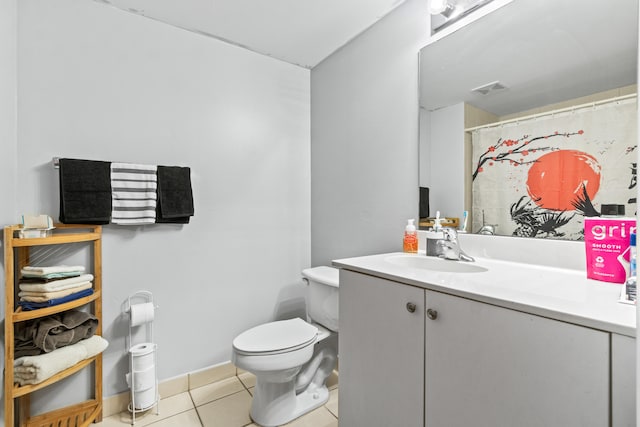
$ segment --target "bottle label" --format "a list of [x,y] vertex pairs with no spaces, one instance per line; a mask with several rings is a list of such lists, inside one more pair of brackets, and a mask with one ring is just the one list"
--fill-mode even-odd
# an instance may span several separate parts
[[628,218],[584,218],[584,238],[586,250],[586,260],[587,278],[616,283],[624,283],[629,273],[631,257],[630,242],[630,234],[635,231],[635,220]]
[[403,251],[406,252],[413,253],[417,253],[418,249],[418,242],[417,235],[413,234],[406,234],[404,237],[403,247]]

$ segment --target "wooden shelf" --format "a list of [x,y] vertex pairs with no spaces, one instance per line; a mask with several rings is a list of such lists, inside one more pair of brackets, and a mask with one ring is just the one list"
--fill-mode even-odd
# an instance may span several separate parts
[[43,414],[27,418],[24,424],[25,427],[35,427],[68,426],[89,427],[102,411],[102,403],[95,400],[87,400],[87,401]]
[[13,322],[19,322],[34,319],[65,311],[82,306],[96,300],[101,297],[101,291],[94,291],[94,294],[65,303],[49,307],[42,308],[35,310],[24,311],[19,307],[13,315]]
[[101,225],[81,225],[55,224],[51,236],[42,238],[20,238],[15,236],[21,228],[20,224],[7,227],[10,231],[11,239],[11,246],[15,248],[20,247],[26,247],[75,243],[81,242],[94,241],[101,239]]
[[[92,225],[56,224],[51,236],[42,238],[17,238],[21,225],[13,225],[4,228],[5,311],[6,315],[5,322],[4,408],[5,426],[12,427],[17,423],[21,426],[37,427],[54,426],[76,427],[87,426],[93,422],[100,422],[102,418],[102,353],[86,359],[64,370],[37,384],[21,386],[14,382],[13,368],[15,341],[15,327],[17,323],[40,318],[90,304],[92,313],[98,320],[96,335],[102,335],[102,270],[101,225]],[[60,245],[84,242],[92,253],[93,273],[93,294],[82,298],[58,305],[26,311],[17,305],[16,295],[18,290],[17,281],[21,269],[29,263],[31,254],[30,248],[48,245]],[[30,415],[30,394],[51,385],[92,365],[93,369],[94,394],[93,398],[65,407],[34,416]]]
[[66,234],[54,235],[53,236],[41,238],[13,238],[13,247],[26,247],[46,245],[51,245],[73,243],[98,240],[101,237],[95,233],[70,233]]
[[19,397],[28,394],[52,384],[65,378],[81,370],[96,360],[98,356],[93,356],[93,357],[80,361],[75,365],[58,373],[44,381],[37,384],[33,384],[21,386],[16,383],[14,384],[13,393],[13,397]]

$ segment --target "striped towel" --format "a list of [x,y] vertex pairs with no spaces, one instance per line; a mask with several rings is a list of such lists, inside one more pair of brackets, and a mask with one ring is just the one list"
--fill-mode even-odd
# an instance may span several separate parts
[[115,224],[128,225],[134,225],[155,223],[157,192],[157,166],[126,163],[111,163],[112,209],[112,215],[111,222]]

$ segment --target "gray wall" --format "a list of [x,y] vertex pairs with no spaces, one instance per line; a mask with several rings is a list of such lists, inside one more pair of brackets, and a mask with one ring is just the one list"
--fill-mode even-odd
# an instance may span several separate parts
[[[16,0],[0,1],[0,139],[1,154],[0,159],[0,192],[2,199],[0,206],[0,224],[15,222],[16,214],[15,204],[17,184],[16,179],[16,129],[17,125],[16,118],[16,65],[17,61],[16,42],[16,33],[17,19],[16,10],[17,4]],[[4,319],[4,285],[0,289],[0,319]],[[2,349],[0,360],[4,367],[4,338],[0,342]],[[0,425],[4,425],[4,404],[0,408]],[[4,284],[4,263],[0,261],[0,273]],[[4,397],[4,388],[0,393]],[[3,254],[2,248],[0,248],[0,254]]]
[[[302,68],[120,10],[99,2],[70,0],[21,0],[18,5],[19,24],[18,33],[18,178],[22,191],[17,194],[16,211],[46,213],[58,218],[57,173],[50,164],[53,156],[191,167],[196,212],[189,225],[105,226],[103,240],[103,332],[111,344],[104,354],[104,397],[127,390],[124,378],[127,367],[125,338],[128,334],[128,317],[121,313],[122,304],[132,292],[143,289],[153,292],[157,305],[155,327],[160,381],[230,360],[232,338],[249,327],[272,320],[282,300],[299,298],[304,289],[299,272],[310,265],[310,72]],[[55,402],[56,389],[49,388],[36,404]]]
[[440,211],[442,217],[456,217],[462,219],[464,208],[465,185],[464,180],[465,173],[464,166],[464,150],[465,108],[463,102],[443,108],[424,114],[430,116],[428,120],[430,124],[428,150],[427,150],[429,162],[428,167],[420,172],[428,171],[430,182],[430,216],[436,217],[436,212]]
[[[104,278],[104,335],[112,343],[105,353],[105,397],[124,390],[126,321],[120,307],[130,293],[141,288],[153,291],[159,306],[156,323],[160,380],[229,360],[231,339],[240,331],[274,317],[281,301],[300,295],[299,271],[309,265],[327,264],[334,258],[400,249],[406,218],[417,217],[418,185],[418,53],[429,33],[425,2],[410,0],[310,72],[290,65],[93,2],[26,0],[19,2],[18,123],[15,127],[16,107],[4,93],[15,93],[16,2],[2,2],[0,104],[3,125],[2,188],[4,197],[0,217],[4,224],[15,223],[20,212],[58,214],[57,177],[49,162],[55,156],[191,166],[197,214],[187,226],[105,227],[103,250]],[[33,403],[54,399],[55,390]],[[190,349],[175,357],[175,348]],[[310,130],[309,92],[312,98]],[[16,181],[24,191],[16,193]]]
[[407,218],[418,218],[418,51],[425,44],[428,34],[427,1],[409,0],[368,30],[314,68],[311,73],[311,177],[312,265],[329,264],[332,259],[383,252],[402,250],[402,237]]

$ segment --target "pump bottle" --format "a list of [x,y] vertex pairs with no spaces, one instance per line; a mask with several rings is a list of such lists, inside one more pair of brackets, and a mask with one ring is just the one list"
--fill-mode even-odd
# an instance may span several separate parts
[[416,228],[414,224],[414,219],[409,219],[404,233],[403,247],[403,251],[409,253],[418,253],[418,241]]
[[636,244],[636,233],[631,233],[630,238],[630,265],[629,276],[625,283],[626,298],[630,301],[636,301],[637,285],[637,264],[636,257],[637,259]]

